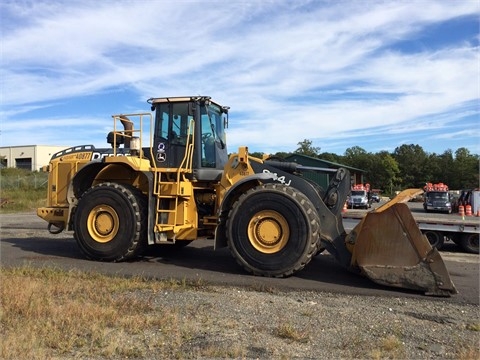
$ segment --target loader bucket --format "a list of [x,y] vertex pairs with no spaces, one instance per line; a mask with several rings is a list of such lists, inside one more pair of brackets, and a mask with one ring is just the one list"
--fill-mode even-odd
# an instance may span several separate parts
[[413,189],[408,189],[389,202],[373,211],[369,212],[362,220],[346,237],[346,245],[352,253],[351,266],[376,283],[384,285],[421,291],[426,295],[443,296],[449,296],[457,293],[444,263],[437,249],[431,247],[429,242],[419,229],[407,205],[403,203],[423,190]]

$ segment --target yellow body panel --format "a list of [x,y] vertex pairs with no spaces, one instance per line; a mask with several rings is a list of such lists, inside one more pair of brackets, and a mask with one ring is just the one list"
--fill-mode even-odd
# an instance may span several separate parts
[[145,158],[141,158],[132,156],[108,156],[110,157],[105,157],[104,162],[108,164],[109,163],[120,164],[122,163],[129,166],[131,168],[136,171],[151,171],[151,167],[150,160]]
[[[271,184],[259,186],[265,179],[255,173],[254,168],[261,173],[263,160],[249,157],[247,146],[239,147],[237,154],[231,154],[223,169],[210,167],[203,178],[193,168],[194,164],[203,170],[207,167],[193,151],[199,149],[203,140],[202,133],[194,131],[196,125],[193,117],[189,122],[184,153],[177,152],[179,160],[168,164],[169,168],[153,147],[154,137],[157,141],[164,128],[153,129],[154,121],[150,113],[114,115],[114,128],[107,138],[113,148],[94,157],[94,148],[88,145],[67,149],[51,161],[49,167],[48,205],[37,210],[37,215],[62,231],[72,223],[71,215],[76,206],[87,211],[76,214],[88,214],[85,221],[79,223],[85,226],[85,233],[98,244],[107,244],[107,248],[130,229],[135,229],[134,240],[123,254],[94,254],[93,258],[124,259],[134,253],[141,242],[156,243],[173,243],[178,240],[195,240],[199,235],[211,236],[219,229],[216,234],[226,245],[228,224],[228,236],[235,237],[236,228],[230,226],[232,220],[227,218],[229,211],[243,221],[251,205],[235,213],[235,206],[248,196],[241,196],[249,190],[251,194],[275,187]],[[302,199],[291,203],[308,213],[307,224],[313,224],[302,258],[290,268],[282,268],[283,264],[278,265],[281,271],[274,275],[288,276],[306,265],[325,238],[333,234],[330,249],[337,250],[336,258],[346,267],[358,269],[367,277],[380,284],[420,290],[436,295],[448,295],[456,292],[441,257],[419,230],[405,202],[423,190],[408,189],[386,204],[371,212],[347,235],[340,224],[341,216],[334,203],[329,209],[325,204],[310,204],[308,194],[322,203],[326,199],[311,185],[302,185],[300,180],[289,196]],[[293,235],[296,224],[290,229],[291,216],[282,215],[282,207],[271,209],[267,207],[251,213],[246,225],[246,236],[253,251],[244,257],[249,261],[250,255],[259,253],[266,262],[279,255],[288,262],[297,255],[288,252],[298,239]],[[112,198],[117,196],[121,199],[123,194],[127,197],[126,205],[134,208],[135,216],[123,215]],[[340,176],[337,183],[332,182],[331,189],[340,189],[338,195],[346,198],[345,181],[350,178]],[[193,98],[152,98],[150,104],[193,101]],[[103,196],[101,186],[86,193],[91,188],[102,183],[107,188],[120,188],[121,193],[110,192],[108,196]],[[296,177],[296,168],[292,171],[287,167],[280,171]],[[269,276],[269,271],[255,269],[254,273]],[[222,142],[222,165],[227,151]],[[144,128],[148,129],[150,140],[144,139]],[[137,117],[139,126],[135,129],[132,117]],[[135,224],[141,224],[141,231],[132,225],[132,217]],[[268,197],[260,197],[262,204],[268,202]],[[321,223],[324,219],[327,226],[322,230]],[[142,149],[144,140],[150,145]],[[125,129],[116,130],[120,123]],[[336,200],[334,191],[330,200]],[[202,101],[211,101],[205,97]]]

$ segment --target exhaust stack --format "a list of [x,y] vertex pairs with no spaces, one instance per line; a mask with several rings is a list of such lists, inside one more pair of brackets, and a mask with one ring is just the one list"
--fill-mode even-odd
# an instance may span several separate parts
[[126,136],[124,136],[125,141],[124,142],[124,147],[126,148],[130,148],[131,140],[131,139],[133,135],[133,122],[128,119],[129,118],[123,115],[120,115],[119,118],[124,128],[124,132]]

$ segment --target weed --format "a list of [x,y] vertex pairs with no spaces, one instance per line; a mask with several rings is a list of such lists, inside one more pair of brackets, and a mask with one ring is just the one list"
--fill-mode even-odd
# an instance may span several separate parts
[[466,329],[468,330],[475,331],[480,331],[480,323],[470,323],[466,325]]
[[261,283],[254,283],[249,286],[250,290],[257,292],[264,293],[276,294],[279,293],[278,289],[269,285]]
[[301,315],[305,316],[306,317],[313,317],[316,313],[315,309],[312,307],[308,308],[304,308],[300,310]]
[[386,358],[395,359],[401,359],[405,358],[405,350],[403,342],[395,335],[390,335],[380,339],[379,344],[377,348],[371,350],[369,354],[372,359],[382,359]]
[[385,338],[382,339],[381,344],[382,349],[388,352],[396,351],[396,350],[400,349],[404,346],[403,345],[400,339],[394,335],[390,335]]
[[297,329],[295,326],[289,323],[284,323],[279,325],[275,332],[278,337],[295,341],[297,342],[306,343],[309,341],[309,336],[307,332],[302,330]]
[[459,349],[456,355],[456,359],[459,360],[466,360],[479,359],[480,357],[480,350],[479,346],[467,346],[460,349]]

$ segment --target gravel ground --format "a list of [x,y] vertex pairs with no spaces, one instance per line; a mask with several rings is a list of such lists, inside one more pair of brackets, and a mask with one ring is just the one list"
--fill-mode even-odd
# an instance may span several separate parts
[[[479,359],[480,329],[479,309],[476,305],[443,303],[440,299],[415,299],[353,296],[325,293],[260,291],[238,288],[208,287],[202,290],[184,290],[166,291],[160,294],[138,292],[130,295],[144,297],[153,308],[171,307],[177,313],[182,324],[181,339],[175,348],[170,345],[163,347],[159,354],[173,357],[202,359],[221,358],[256,359],[459,359]],[[151,329],[144,334],[143,342],[152,344],[152,340],[161,338],[161,328],[157,332]],[[156,358],[156,351],[151,351],[150,355]]]
[[[271,288],[248,288],[202,285],[197,288],[188,286],[156,293],[145,290],[140,290],[123,295],[139,299],[148,304],[150,317],[173,314],[177,329],[147,326],[140,334],[133,335],[112,331],[117,341],[132,345],[137,350],[133,356],[126,355],[121,358],[165,359],[169,358],[192,359],[422,359],[480,359],[480,314],[478,305],[447,302],[440,298],[422,298],[359,296],[318,292],[296,291],[286,292]],[[25,234],[35,236],[37,228]],[[80,354],[73,354],[73,358],[87,358]]]

